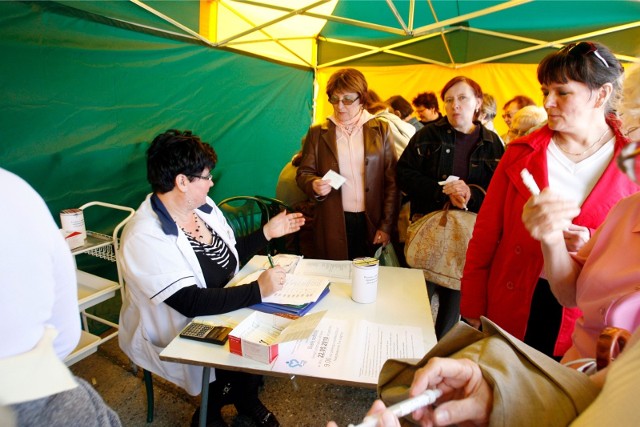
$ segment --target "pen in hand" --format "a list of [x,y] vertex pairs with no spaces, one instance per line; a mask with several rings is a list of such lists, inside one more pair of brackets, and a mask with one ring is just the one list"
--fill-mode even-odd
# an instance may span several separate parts
[[[388,408],[387,409],[393,413],[396,417],[400,418],[407,415],[420,408],[434,403],[442,394],[442,390],[436,389],[428,389],[419,395],[400,402],[393,405]],[[362,423],[357,425],[358,426],[349,425],[349,427],[373,427],[377,426],[380,414],[376,414],[374,415],[370,415],[365,417]]]
[[272,256],[268,253],[267,254],[267,255],[271,268],[274,268],[275,267]]

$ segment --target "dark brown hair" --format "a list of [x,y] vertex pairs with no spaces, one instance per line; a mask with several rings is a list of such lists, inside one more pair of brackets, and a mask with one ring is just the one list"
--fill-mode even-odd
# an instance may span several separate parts
[[435,108],[435,112],[439,112],[438,100],[434,92],[424,92],[419,94],[413,99],[412,103],[415,107],[422,106],[428,109],[432,109]]
[[585,41],[567,45],[558,51],[548,55],[538,64],[537,74],[538,80],[541,84],[566,83],[571,80],[585,84],[592,90],[600,89],[604,84],[609,83],[613,86],[612,96],[608,100],[606,111],[611,112],[620,95],[624,70],[621,64],[609,49],[601,43]]
[[479,105],[481,105],[483,97],[483,93],[481,88],[479,84],[473,80],[467,77],[463,76],[457,76],[446,83],[441,92],[441,98],[444,102],[445,95],[448,90],[453,86],[461,82],[468,84],[472,89],[476,98],[479,100]]
[[534,101],[530,98],[526,96],[522,95],[518,95],[506,102],[503,107],[503,110],[507,108],[509,104],[514,103],[516,103],[518,109],[522,109],[523,107],[528,106],[536,105]]

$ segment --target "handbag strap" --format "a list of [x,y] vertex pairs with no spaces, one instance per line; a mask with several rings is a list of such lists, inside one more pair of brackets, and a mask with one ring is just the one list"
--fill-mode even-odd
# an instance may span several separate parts
[[486,190],[482,187],[480,185],[474,184],[468,184],[469,187],[474,187],[478,189],[485,195],[486,195]]

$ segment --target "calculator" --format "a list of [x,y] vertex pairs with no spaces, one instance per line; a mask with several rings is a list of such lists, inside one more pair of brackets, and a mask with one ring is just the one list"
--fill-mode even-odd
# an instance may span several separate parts
[[222,326],[217,326],[191,321],[182,331],[179,336],[183,338],[221,345],[222,345],[227,341],[229,333],[233,330],[231,328]]

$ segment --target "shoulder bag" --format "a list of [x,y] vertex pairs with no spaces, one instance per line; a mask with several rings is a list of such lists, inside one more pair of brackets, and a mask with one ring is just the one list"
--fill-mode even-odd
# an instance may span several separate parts
[[[448,202],[442,210],[433,212],[422,217],[408,226],[405,244],[405,256],[407,264],[412,267],[422,269],[426,280],[448,288],[456,290],[460,290],[460,282],[465,262],[467,248],[474,228],[477,214],[451,207]],[[484,191],[480,186],[470,185],[480,189]]]

